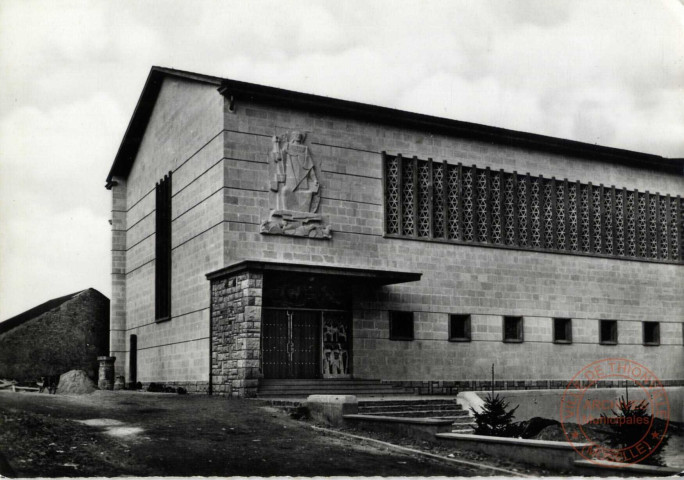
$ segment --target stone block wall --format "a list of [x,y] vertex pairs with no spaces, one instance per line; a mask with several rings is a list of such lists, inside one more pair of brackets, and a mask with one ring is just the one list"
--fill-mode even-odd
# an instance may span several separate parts
[[212,295],[211,304],[211,393],[235,397],[255,397],[258,384],[260,376],[260,344],[263,276],[260,272],[244,272],[211,281],[211,288]]
[[[502,382],[551,382],[569,378],[586,363],[608,356],[626,356],[658,368],[661,380],[681,380],[684,361],[684,267],[676,265],[436,243],[385,237],[381,152],[477,166],[673,195],[684,195],[684,177],[539,150],[386,125],[237,98],[231,111],[214,86],[167,78],[162,88],[131,173],[114,191],[116,205],[125,210],[125,218],[113,215],[114,223],[125,230],[125,240],[118,232],[114,242],[126,251],[115,255],[113,271],[116,310],[113,326],[112,355],[117,356],[117,375],[126,371],[127,340],[132,333],[138,335],[138,379],[143,382],[199,382],[210,377],[215,393],[252,395],[258,379],[258,336],[256,332],[261,306],[242,303],[259,297],[251,293],[226,293],[231,287],[211,287],[203,275],[243,259],[259,259],[283,262],[422,272],[422,281],[364,291],[354,299],[354,376],[406,382],[469,382],[474,385],[488,381],[492,362],[496,364]],[[319,211],[334,232],[330,241],[260,234],[260,224],[269,217],[268,190],[268,154],[272,148],[271,137],[293,130],[307,131],[306,145],[320,166],[321,200]],[[154,322],[154,185],[167,171],[173,171],[173,247],[172,321],[161,323]],[[416,336],[412,342],[389,341],[388,310],[414,311]],[[448,341],[448,314],[472,315],[472,341],[460,343]],[[519,345],[501,342],[503,315],[523,316],[525,341]],[[573,318],[573,345],[559,345],[551,342],[553,317]],[[219,311],[239,297],[245,312],[244,331],[228,333],[230,319]],[[598,320],[618,319],[619,346],[598,345]],[[661,321],[661,346],[641,346],[639,330],[642,321]],[[216,309],[215,325],[210,329],[210,306]]]
[[[225,113],[224,154],[225,188],[224,264],[245,259],[423,272],[421,282],[384,287],[354,298],[354,376],[399,381],[487,382],[494,362],[501,381],[520,382],[557,381],[570,378],[584,365],[606,356],[626,356],[656,368],[661,379],[674,381],[684,378],[684,266],[675,265],[438,243],[384,237],[383,187],[381,153],[399,154],[503,170],[673,195],[684,195],[684,176],[665,173],[568,155],[373,123],[357,119],[272,106],[254,101],[237,99],[234,113]],[[321,201],[319,212],[334,231],[330,241],[261,235],[258,225],[268,217],[268,154],[273,133],[281,135],[291,130],[308,131],[305,143],[321,166]],[[412,342],[390,341],[388,310],[414,311],[416,336]],[[472,314],[472,342],[448,342],[448,314]],[[505,314],[524,317],[524,343],[502,343],[502,318]],[[574,343],[567,345],[552,343],[553,317],[572,318]],[[598,345],[598,324],[601,319],[618,319],[619,346]],[[661,321],[661,346],[651,347],[641,345],[641,321]]]
[[[116,357],[116,375],[123,375],[129,380],[130,337],[137,334],[137,380],[144,384],[151,383],[186,385],[195,390],[209,384],[210,345],[209,337],[210,286],[204,274],[223,266],[223,208],[222,131],[223,99],[212,85],[167,78],[163,82],[131,170],[126,179],[113,186],[113,277],[112,342],[109,354]],[[172,172],[172,228],[171,319],[160,323],[155,320],[155,186],[168,172]]]

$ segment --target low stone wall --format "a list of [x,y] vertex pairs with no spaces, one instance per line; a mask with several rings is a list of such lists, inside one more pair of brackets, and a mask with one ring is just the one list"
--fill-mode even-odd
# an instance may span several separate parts
[[[542,417],[560,421],[560,408],[564,390],[540,390],[536,391],[494,391],[505,398],[511,407],[519,406],[515,413],[515,421],[523,421],[535,417]],[[679,422],[684,422],[684,387],[666,387],[670,408],[670,421]],[[625,395],[625,388],[619,388],[607,389],[598,388],[587,390],[584,396],[584,401],[605,400],[609,399],[616,400]],[[639,388],[631,387],[629,391],[629,399],[639,402],[646,397],[644,392]],[[464,408],[471,406],[478,407],[469,400],[472,396],[459,394],[458,399],[460,403],[463,399]],[[597,415],[601,413],[612,415],[610,407],[606,403],[606,408],[592,410],[593,414]],[[490,392],[474,392],[479,398],[484,399]]]
[[395,433],[406,437],[419,439],[432,442],[437,441],[436,433],[449,432],[453,427],[453,420],[447,419],[391,417],[376,415],[365,415],[357,414],[355,415],[344,415],[344,424],[368,431]]
[[[415,394],[424,395],[454,395],[464,391],[478,391],[486,394],[492,390],[492,382],[487,380],[440,381],[411,381],[383,380],[383,382],[404,388],[411,389]],[[495,391],[543,390],[565,390],[570,382],[570,378],[565,380],[517,380],[493,381]],[[595,388],[609,388],[624,389],[625,381],[598,381]],[[672,379],[668,380],[661,380],[662,386],[669,387],[684,386],[684,380]],[[589,386],[589,381],[583,383]]]
[[[581,458],[569,442],[563,442],[486,436],[466,434],[444,433],[439,433],[435,436],[438,440],[451,442],[457,448],[473,451],[496,457],[500,457],[555,469],[566,470],[574,470],[574,463]],[[578,449],[590,444],[574,444]]]

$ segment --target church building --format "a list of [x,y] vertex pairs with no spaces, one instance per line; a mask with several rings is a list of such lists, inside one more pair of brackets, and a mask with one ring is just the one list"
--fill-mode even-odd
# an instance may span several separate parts
[[561,388],[585,365],[609,357],[629,358],[651,368],[666,386],[684,384],[684,160],[447,119],[153,66],[106,180],[112,195],[112,293],[110,323],[110,355],[116,357],[115,370],[129,382],[179,384],[191,391],[241,397],[258,396],[274,385],[339,385],[375,381],[424,393],[451,393],[456,390],[489,388],[493,370],[496,389]]

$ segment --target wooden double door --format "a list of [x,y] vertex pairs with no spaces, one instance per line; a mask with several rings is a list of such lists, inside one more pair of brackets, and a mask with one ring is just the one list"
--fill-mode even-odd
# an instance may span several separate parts
[[351,360],[351,315],[345,311],[333,311],[321,310],[264,308],[262,320],[262,365],[264,378],[273,379],[295,379],[342,378],[350,376]]

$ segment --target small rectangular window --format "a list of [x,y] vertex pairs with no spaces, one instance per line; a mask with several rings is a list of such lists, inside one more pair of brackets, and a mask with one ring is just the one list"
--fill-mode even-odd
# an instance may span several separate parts
[[613,345],[617,344],[618,338],[618,329],[616,320],[600,320],[600,344],[609,345]]
[[509,316],[503,316],[503,341],[506,342],[516,343],[523,342],[523,317]]
[[567,344],[572,343],[572,324],[571,319],[567,318],[554,318],[553,331],[553,337],[554,343],[560,343]]
[[172,221],[171,213],[172,190],[171,185],[171,172],[156,184],[155,228],[155,318],[158,322],[170,319],[171,311],[171,225]]
[[449,341],[460,342],[466,342],[471,340],[471,315],[453,314],[449,318]]
[[647,322],[643,322],[643,345],[660,345],[660,337],[659,322],[653,322],[649,321]]
[[390,340],[414,340],[414,319],[413,312],[399,311],[389,311],[390,329]]

